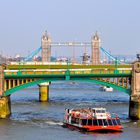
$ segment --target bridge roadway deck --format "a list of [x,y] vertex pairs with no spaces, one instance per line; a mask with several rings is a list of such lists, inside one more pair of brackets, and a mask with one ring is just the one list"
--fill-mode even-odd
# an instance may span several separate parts
[[4,70],[4,75],[5,79],[9,79],[14,78],[14,79],[23,78],[57,78],[62,78],[68,76],[70,76],[72,78],[84,78],[84,77],[88,78],[89,77],[102,78],[111,77],[109,78],[122,77],[131,77],[131,69],[129,68],[123,68],[111,69],[107,68],[103,69],[93,68],[95,69],[90,69],[86,68],[88,69],[29,69],[11,70]]

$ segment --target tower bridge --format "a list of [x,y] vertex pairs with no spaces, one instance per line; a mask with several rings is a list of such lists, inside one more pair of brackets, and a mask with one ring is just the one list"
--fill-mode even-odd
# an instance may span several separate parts
[[[101,46],[101,40],[97,32],[95,34],[92,38],[91,36],[91,41],[89,42],[79,42],[75,41],[67,42],[52,42],[52,38],[47,33],[46,31],[45,34],[44,32],[41,38],[41,46],[35,50],[24,59],[25,62],[30,61],[32,61],[33,57],[39,53],[41,50],[41,54],[42,62],[49,62],[51,61],[52,47],[67,47],[69,46],[74,48],[75,47],[86,47],[84,48],[89,47],[87,48],[91,47],[91,51],[89,52],[91,56],[90,59],[90,63],[88,62],[83,62],[86,63],[95,65],[100,64],[101,64],[101,55],[102,53],[106,55],[109,58],[114,61],[116,61],[116,58],[113,56],[107,51],[102,47]],[[83,54],[86,54],[86,48],[85,51]],[[73,52],[74,54],[74,49]],[[118,62],[120,62],[119,60]]]

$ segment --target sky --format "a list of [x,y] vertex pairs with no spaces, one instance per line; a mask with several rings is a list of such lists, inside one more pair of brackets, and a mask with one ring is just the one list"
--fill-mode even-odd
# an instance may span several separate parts
[[[19,53],[22,57],[27,55],[41,46],[41,39],[42,33],[46,30],[51,36],[53,42],[66,42],[70,41],[87,42],[91,42],[91,38],[97,30],[101,39],[101,46],[105,49],[109,51],[113,54],[135,55],[136,53],[140,53],[140,0],[0,0],[0,54],[7,56],[14,56]],[[72,49],[68,47],[56,47],[52,49],[52,56],[59,56],[72,55]],[[75,51],[77,56],[84,52],[84,48],[77,47]],[[90,51],[89,47],[86,51]]]

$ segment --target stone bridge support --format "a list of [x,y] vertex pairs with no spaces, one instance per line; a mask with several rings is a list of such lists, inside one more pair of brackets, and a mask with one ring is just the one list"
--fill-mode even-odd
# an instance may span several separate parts
[[135,61],[133,64],[132,71],[131,88],[131,93],[129,105],[129,117],[132,119],[140,119],[140,59],[139,61]]
[[0,98],[0,118],[6,118],[10,116],[11,112],[11,105],[10,96],[4,96]]
[[51,83],[48,82],[43,83],[39,84],[39,101],[42,102],[49,101],[49,84]]
[[4,71],[2,66],[0,66],[0,118],[5,118],[9,116],[10,116],[11,112],[11,107],[10,96],[3,96],[4,90]]

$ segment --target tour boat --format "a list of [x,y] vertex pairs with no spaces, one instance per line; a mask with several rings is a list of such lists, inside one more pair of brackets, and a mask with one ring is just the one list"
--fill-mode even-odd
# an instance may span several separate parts
[[108,112],[107,112],[105,108],[87,108],[83,109],[84,108],[80,109],[65,109],[65,115],[63,125],[64,126],[68,128],[81,130],[82,131],[86,131],[88,132],[93,131],[110,132],[114,132],[112,131],[118,132],[123,130],[123,127],[120,122],[119,116],[116,114],[111,114]]

